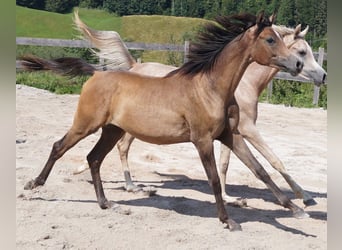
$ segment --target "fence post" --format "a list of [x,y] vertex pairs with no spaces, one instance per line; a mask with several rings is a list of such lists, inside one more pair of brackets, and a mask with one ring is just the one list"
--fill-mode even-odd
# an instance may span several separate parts
[[104,71],[105,70],[106,70],[105,62],[104,58],[100,57],[99,59],[99,63]]
[[190,43],[189,41],[185,41],[184,46],[184,62],[185,64],[188,60],[189,49]]
[[[318,105],[319,95],[320,91],[320,87],[315,85],[314,86],[313,104],[315,105]],[[318,53],[319,53],[317,61],[320,66],[324,65],[323,64],[324,54],[324,48],[321,48],[320,46]]]
[[267,98],[266,96],[267,102],[269,102],[272,96],[273,88],[273,80],[270,80],[269,84],[268,82],[267,91]]

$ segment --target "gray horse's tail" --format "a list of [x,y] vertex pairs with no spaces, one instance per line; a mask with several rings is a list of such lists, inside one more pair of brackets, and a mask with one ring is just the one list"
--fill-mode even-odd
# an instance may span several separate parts
[[94,55],[105,60],[102,66],[109,70],[128,70],[133,67],[136,62],[130,53],[128,49],[118,33],[114,31],[106,31],[96,30],[89,27],[81,20],[78,14],[77,9],[74,13],[74,20],[75,28],[83,35],[80,38],[89,42],[97,50],[91,49],[91,50]]
[[33,71],[51,71],[57,74],[65,76],[73,77],[83,75],[93,75],[96,69],[95,67],[88,63],[84,60],[80,58],[76,58],[68,57],[53,59],[49,60],[37,57],[32,55],[24,56],[20,57],[21,62],[20,63],[24,70]]

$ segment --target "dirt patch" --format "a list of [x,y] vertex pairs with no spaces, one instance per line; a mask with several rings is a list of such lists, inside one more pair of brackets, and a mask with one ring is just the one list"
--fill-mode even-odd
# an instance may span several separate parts
[[[97,204],[94,190],[91,180],[90,172],[86,171],[79,175],[73,175],[73,171],[83,163],[87,154],[96,142],[99,136],[98,132],[82,141],[64,155],[56,164],[45,185],[29,191],[23,189],[26,182],[38,175],[46,161],[53,143],[65,134],[72,122],[78,99],[78,95],[57,95],[31,87],[17,85],[16,102],[16,225],[17,229],[16,240],[17,249],[271,249],[327,249],[327,110],[291,108],[280,105],[260,104],[258,126],[264,137],[284,163],[288,171],[318,202],[316,206],[304,208],[312,217],[300,220],[293,218],[290,211],[280,206],[270,191],[233,155],[231,159],[227,190],[229,195],[247,198],[248,207],[242,208],[227,206],[228,214],[242,226],[243,232],[229,232],[218,220],[213,196],[195,148],[191,143],[162,146],[152,145],[136,140],[132,143],[129,158],[133,178],[138,185],[156,187],[157,193],[153,196],[149,196],[142,192],[130,193],[123,190],[124,180],[117,149],[110,153],[104,161],[101,171],[105,192],[108,199],[117,202],[113,209],[101,210]],[[254,149],[253,151],[258,159],[271,175],[273,179],[297,205],[304,207],[301,200],[295,199],[285,182]],[[218,160],[219,144],[215,142],[215,153]]]

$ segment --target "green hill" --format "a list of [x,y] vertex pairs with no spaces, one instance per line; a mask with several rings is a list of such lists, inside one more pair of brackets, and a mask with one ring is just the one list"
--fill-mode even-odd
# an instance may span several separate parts
[[[166,43],[173,39],[179,42],[186,36],[194,32],[200,24],[203,24],[206,20],[195,18],[176,17],[164,16],[129,16],[119,17],[102,10],[79,8],[79,17],[92,28],[104,30],[116,30],[125,39],[136,41],[145,42]],[[73,28],[73,20],[72,22],[73,13],[65,14],[61,14],[27,8],[16,5],[16,36],[54,38],[74,38],[78,34]]]
[[[119,17],[102,10],[79,8],[79,17],[88,25],[93,28],[100,30],[114,30],[118,32],[125,41],[155,43],[168,43],[181,44],[187,39],[191,38],[198,29],[199,26],[207,21],[203,19],[179,17],[161,16],[129,16]],[[16,36],[50,38],[73,39],[78,37],[78,32],[74,29],[72,18],[74,13],[65,14],[61,14],[43,11],[16,6]],[[133,54],[137,57],[141,57],[143,61],[156,61],[166,63],[177,64],[181,63],[181,57],[183,56],[178,53],[150,51],[140,52],[134,51]],[[56,53],[49,53],[54,56],[59,53],[56,48]]]
[[[73,13],[65,14],[61,14],[43,11],[16,6],[16,36],[51,38],[71,39],[77,37],[78,33],[74,28],[72,19],[73,17]],[[97,10],[80,9],[79,12],[80,17],[90,26],[96,29],[115,30],[121,33],[121,18],[110,14],[108,12]]]

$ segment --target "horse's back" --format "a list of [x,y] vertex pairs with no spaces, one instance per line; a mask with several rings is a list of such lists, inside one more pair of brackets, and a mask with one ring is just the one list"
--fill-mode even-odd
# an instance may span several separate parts
[[145,75],[161,77],[165,76],[172,71],[177,69],[177,67],[161,64],[159,63],[149,62],[147,63],[137,63],[129,70],[132,72],[134,72]]

